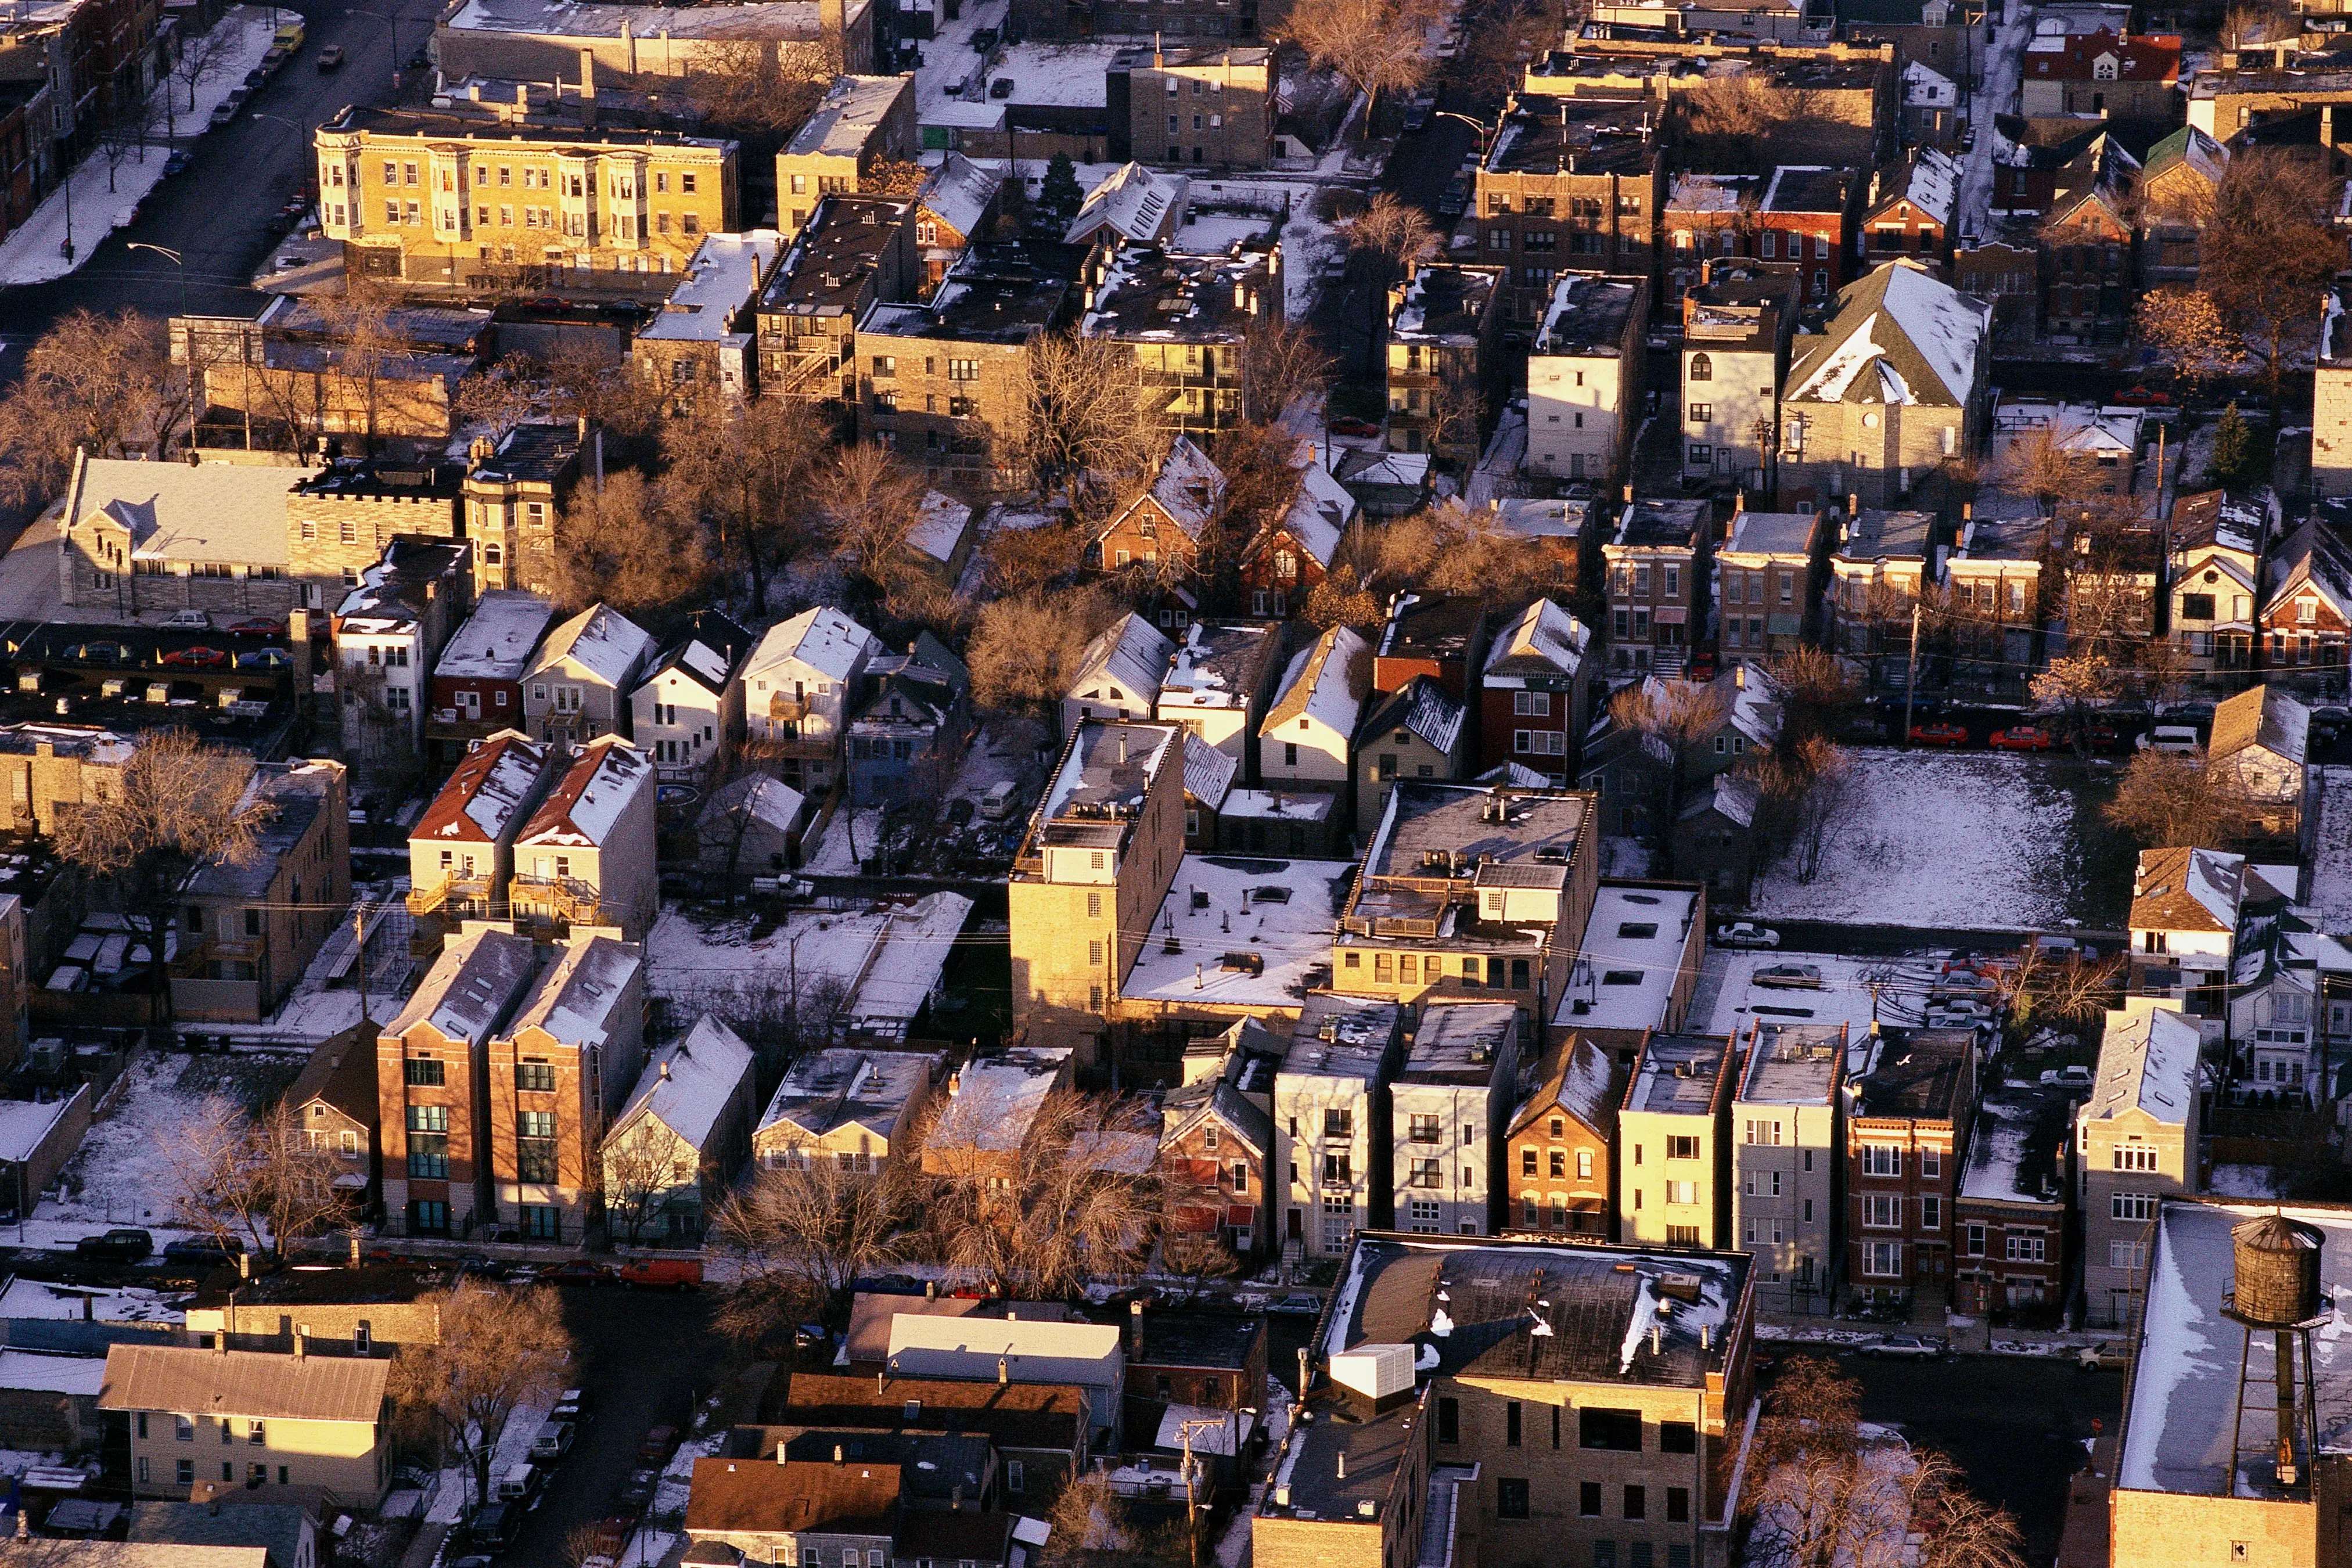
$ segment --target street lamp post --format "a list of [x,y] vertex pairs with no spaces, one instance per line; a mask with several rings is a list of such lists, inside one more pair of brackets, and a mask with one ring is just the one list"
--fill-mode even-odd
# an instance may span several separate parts
[[167,258],[178,268],[181,301],[181,315],[184,321],[188,317],[187,279],[184,256],[177,250],[146,242],[130,242],[125,248],[129,250],[147,250]]
[[395,100],[397,97],[397,79],[402,67],[402,60],[397,46],[397,15],[366,9],[353,8],[347,14],[367,16],[386,22],[390,34],[392,62],[395,89]]

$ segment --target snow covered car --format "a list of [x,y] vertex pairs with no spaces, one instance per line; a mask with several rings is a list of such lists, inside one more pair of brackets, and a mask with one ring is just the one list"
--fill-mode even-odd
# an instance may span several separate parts
[[1780,940],[1778,931],[1745,921],[1740,921],[1718,927],[1714,937],[1717,945],[1738,948],[1759,949],[1777,948]]
[[1822,990],[1827,988],[1820,969],[1817,965],[1790,963],[1764,967],[1757,970],[1752,976],[1753,984],[1759,987],[1771,989],[1802,989]]

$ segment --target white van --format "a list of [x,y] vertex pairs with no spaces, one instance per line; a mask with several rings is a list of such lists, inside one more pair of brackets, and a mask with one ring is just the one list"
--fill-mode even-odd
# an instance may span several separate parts
[[536,1468],[530,1461],[516,1462],[498,1477],[494,1484],[492,1501],[520,1503],[526,1501],[535,1491],[538,1477]]
[[986,793],[978,809],[978,815],[985,820],[1003,821],[1013,816],[1017,806],[1019,786],[1014,781],[1005,780],[993,784]]
[[2192,754],[2203,750],[2196,731],[2193,727],[2159,725],[2138,737],[2136,743],[2138,749]]

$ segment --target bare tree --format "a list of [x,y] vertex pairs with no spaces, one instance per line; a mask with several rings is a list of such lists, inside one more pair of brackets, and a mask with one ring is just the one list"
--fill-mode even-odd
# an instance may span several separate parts
[[1132,1561],[1143,1544],[1143,1532],[1131,1519],[1127,1500],[1114,1489],[1107,1471],[1092,1470],[1082,1473],[1063,1489],[1048,1516],[1050,1532],[1040,1560],[1040,1568],[1117,1568]]
[[1528,63],[1559,44],[1563,30],[1562,6],[1549,0],[1500,0],[1481,11],[1476,26],[1465,30],[1465,53],[1456,67],[1458,79],[1475,100],[1498,102],[1520,89]]
[[460,1455],[472,1470],[478,1498],[488,1497],[490,1465],[510,1415],[520,1407],[551,1403],[572,1369],[572,1345],[555,1290],[543,1287],[518,1290],[466,1281],[431,1299],[438,1312],[438,1342],[402,1345],[393,1360],[388,1392],[403,1415],[428,1433],[440,1448]]
[[1244,338],[1242,366],[1243,409],[1245,419],[1275,421],[1297,400],[1320,396],[1329,384],[1334,363],[1311,331],[1302,324],[1289,321],[1279,310],[1266,310],[1254,320]]
[[1301,0],[1290,9],[1289,34],[1315,63],[1335,70],[1368,98],[1362,134],[1368,141],[1382,94],[1407,90],[1419,85],[1428,75],[1429,62],[1425,50],[1425,29],[1433,13],[1426,0]]
[[2134,317],[2138,338],[2168,365],[2178,384],[2188,394],[2206,380],[2233,374],[2246,363],[2246,349],[2219,301],[2204,289],[2173,288],[2158,289],[2142,297]]
[[2228,846],[2242,838],[2247,826],[2239,804],[2210,773],[2203,755],[2185,756],[2151,749],[2137,753],[2126,765],[2114,796],[2103,808],[2107,818],[2147,847]]
[[186,1227],[213,1237],[226,1250],[241,1249],[256,1256],[281,1252],[345,1224],[351,1212],[349,1195],[333,1185],[341,1163],[329,1152],[313,1146],[294,1109],[280,1101],[252,1118],[225,1097],[214,1096],[166,1152],[173,1175],[173,1208],[176,1219]]
[[608,1142],[598,1155],[606,1210],[632,1243],[642,1241],[646,1226],[656,1220],[672,1191],[695,1184],[701,1173],[689,1148],[651,1117],[639,1117],[626,1132]]
[[2233,156],[2216,193],[2213,217],[2203,235],[2200,282],[2231,321],[2246,358],[2262,363],[2275,406],[2285,370],[2311,344],[2326,283],[2343,264],[2343,246],[2331,231],[2338,184],[2324,161],[2303,157],[2297,149],[2252,148]]
[[26,352],[16,386],[0,402],[0,505],[40,504],[64,491],[78,447],[94,457],[156,456],[190,410],[188,377],[172,363],[164,323],[127,310],[110,317],[77,310],[64,317]]
[[369,452],[376,447],[384,380],[394,364],[412,357],[413,351],[397,331],[394,318],[401,304],[397,293],[382,279],[351,277],[340,295],[321,295],[316,304],[336,341],[336,357],[342,379],[355,385],[360,398],[361,431]]
[[[179,54],[171,69],[170,78],[186,87],[189,96],[189,111],[194,111],[196,91],[202,80],[213,75],[233,47],[231,29],[226,26],[216,26],[207,30],[184,36],[179,42]],[[171,100],[167,90],[167,106]]]
[[895,1152],[880,1174],[854,1172],[830,1151],[815,1150],[759,1169],[748,1184],[721,1200],[714,1217],[713,1237],[738,1263],[737,1277],[719,1312],[720,1323],[731,1336],[756,1346],[772,1329],[822,1315],[856,1278],[899,1257],[901,1226],[913,1200],[912,1185],[919,1176],[909,1142],[907,1153]]
[[87,772],[91,794],[75,810],[60,816],[56,836],[60,857],[90,881],[107,884],[126,919],[145,937],[158,1017],[170,1017],[171,997],[165,936],[177,911],[180,892],[199,868],[244,865],[254,858],[258,831],[273,813],[266,802],[247,796],[254,763],[245,753],[207,744],[187,731],[169,730],[144,737],[119,773]]
[[2012,1031],[2024,1036],[2039,1020],[2054,1019],[2070,1023],[2081,1022],[2103,1011],[2128,962],[2120,955],[2105,960],[2086,960],[2078,949],[2060,958],[2035,942],[2028,942],[2014,963],[1994,973],[1994,987]]
[[735,407],[703,399],[688,416],[662,425],[660,444],[667,463],[666,489],[681,516],[694,518],[711,532],[722,568],[746,580],[752,615],[765,614],[769,579],[812,535],[810,479],[824,447],[824,433],[802,410],[775,400],[754,400]]
[[821,471],[815,485],[825,525],[845,564],[866,581],[886,589],[903,573],[904,553],[924,496],[920,481],[879,443],[867,442],[842,447]]
[[1145,398],[1139,369],[1129,346],[1106,338],[1056,334],[1033,339],[1026,351],[1025,374],[1018,380],[1019,399],[1009,413],[1007,428],[996,433],[1006,463],[1027,473],[1045,494],[1066,489],[1071,510],[1084,521],[1132,494],[1155,470],[1170,442]]
[[1073,574],[1082,557],[1085,542],[1076,527],[1066,521],[1046,522],[1035,527],[1001,529],[987,535],[979,547],[986,592],[998,596],[1013,596],[1037,592]]
[[2105,655],[2094,652],[2053,659],[2047,669],[2031,678],[2028,692],[2035,705],[2059,713],[2062,726],[2071,733],[2078,751],[2087,745],[2090,714],[2113,700],[2117,685],[2115,673]]
[[792,132],[814,111],[831,82],[838,42],[837,33],[807,44],[781,44],[768,39],[705,40],[685,81],[686,94],[702,119],[714,127],[749,132]]
[[1822,648],[1807,647],[1793,651],[1771,674],[1781,692],[1782,718],[1780,743],[1783,750],[1793,756],[1812,741],[1834,734],[1844,720],[1860,705],[1863,694],[1856,681],[1838,657]]
[[1817,153],[1822,132],[1835,128],[1839,119],[1821,94],[1775,82],[1768,76],[1753,70],[1717,74],[1685,96],[1686,136],[1700,160],[1698,166],[1737,172],[1769,170],[1797,144],[1810,144]]
[[609,472],[601,485],[584,484],[574,490],[550,552],[550,584],[558,602],[572,611],[601,602],[625,615],[637,616],[684,604],[705,592],[716,574],[701,518],[674,503],[665,487],[648,483],[634,469]]
[[1143,1128],[1136,1105],[1119,1098],[1059,1091],[1041,1107],[1021,1148],[1008,1158],[1003,1152],[941,1142],[935,1130],[924,1146],[923,1165],[936,1179],[924,1209],[926,1225],[946,1259],[1014,1297],[1054,1300],[1095,1279],[1125,1277],[1140,1265],[1156,1210],[1147,1178],[1126,1173],[1101,1157]]
[[121,105],[100,123],[99,130],[99,150],[108,170],[110,194],[115,192],[117,174],[121,165],[134,160],[143,163],[148,141],[155,127],[156,115],[153,104],[144,98],[135,98]]
[[975,702],[982,708],[1051,716],[1077,674],[1088,641],[1124,613],[1125,605],[1104,585],[1095,584],[1058,590],[1045,590],[993,601],[982,609],[967,651]]
[[1831,832],[1853,801],[1856,786],[1851,755],[1816,731],[1793,746],[1767,756],[1754,770],[1760,794],[1758,826],[1759,837],[1785,846],[1792,859],[1791,869],[1799,884],[1810,884],[1819,874],[1823,849]]
[[[1421,207],[1381,190],[1341,231],[1345,244],[1351,250],[1373,258],[1373,287],[1366,290],[1367,343],[1376,346],[1386,335],[1389,287],[1409,272],[1415,261],[1436,247],[1438,240]],[[1364,372],[1378,377],[1377,361],[1378,348],[1368,349]]]
[[1729,714],[1729,700],[1715,687],[1653,678],[1621,689],[1611,700],[1609,713],[1617,725],[1660,742],[1668,750],[1668,759],[1660,781],[1662,797],[1654,804],[1650,819],[1658,826],[1659,847],[1671,858],[1672,827],[1682,798],[1689,750],[1720,727]]

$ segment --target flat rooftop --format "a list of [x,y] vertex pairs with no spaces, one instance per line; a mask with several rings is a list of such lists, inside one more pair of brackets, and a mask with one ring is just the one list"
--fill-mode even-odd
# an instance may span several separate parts
[[842,316],[856,309],[887,251],[898,242],[916,203],[910,198],[835,195],[824,197],[761,293],[760,311],[792,315]]
[[1841,1075],[1849,1030],[1843,1026],[1789,1024],[1760,1021],[1755,1026],[1741,1082],[1734,1097],[1738,1103],[1798,1106],[1830,1104]]
[[1446,784],[1415,780],[1398,782],[1391,792],[1392,807],[1365,862],[1367,876],[1422,877],[1429,875],[1432,856],[1463,856],[1484,875],[1501,866],[1543,871],[1553,883],[1563,881],[1578,839],[1591,823],[1591,797],[1587,795],[1487,788],[1475,784]]
[[1381,1070],[1402,1022],[1403,1009],[1397,1004],[1376,998],[1347,996],[1318,991],[1307,997],[1280,1070],[1283,1076],[1375,1079]]
[[1467,341],[1476,339],[1497,294],[1502,269],[1429,264],[1416,270],[1391,318],[1390,336],[1402,341]]
[[1131,341],[1233,342],[1244,335],[1262,311],[1279,311],[1283,304],[1276,289],[1271,250],[1244,249],[1234,255],[1182,255],[1160,247],[1128,244],[1116,252],[1095,289],[1092,305],[1080,322],[1083,334]]
[[374,137],[400,137],[433,141],[479,141],[557,145],[697,149],[717,153],[730,153],[738,144],[726,139],[696,136],[675,131],[649,128],[550,126],[509,123],[489,107],[473,112],[457,108],[427,110],[352,106],[320,130],[330,134],[362,133]]
[[1557,279],[1531,353],[1537,355],[1616,357],[1623,349],[1626,329],[1643,293],[1638,281],[1568,271]]
[[1497,1060],[1517,1060],[1519,1015],[1511,1004],[1465,1003],[1425,1006],[1396,1081],[1433,1085],[1484,1085],[1495,1078]]
[[1245,709],[1256,693],[1256,683],[1275,646],[1276,626],[1271,622],[1192,622],[1171,666],[1161,680],[1155,712]]
[[1664,110],[1661,102],[1557,96],[1522,100],[1538,105],[1507,114],[1483,168],[1486,174],[1622,175],[1647,172],[1658,157],[1654,128]]
[[1312,988],[1330,982],[1330,938],[1355,868],[1351,862],[1261,858],[1229,855],[1187,855],[1179,862],[1168,893],[1119,991],[1124,999],[1241,1007],[1299,1006]]
[[1653,1035],[1645,1041],[1622,1107],[1626,1111],[1676,1115],[1703,1115],[1713,1106],[1717,1086],[1730,1054],[1730,1041],[1724,1037],[1687,1035]]
[[1639,1030],[1664,1027],[1700,897],[1699,889],[1632,886],[1604,881],[1599,889],[1581,951],[1564,990],[1553,1023],[1563,1027]]
[[1710,512],[1709,503],[1703,500],[1659,499],[1637,499],[1626,504],[1613,543],[1627,548],[1695,548],[1701,542]]

